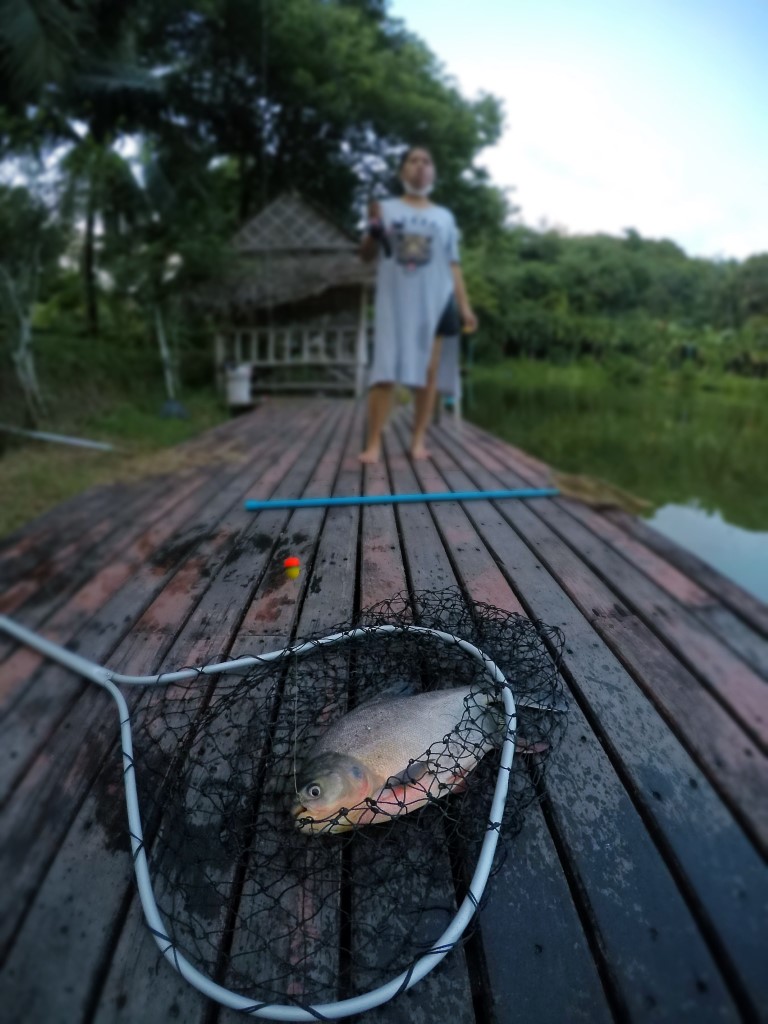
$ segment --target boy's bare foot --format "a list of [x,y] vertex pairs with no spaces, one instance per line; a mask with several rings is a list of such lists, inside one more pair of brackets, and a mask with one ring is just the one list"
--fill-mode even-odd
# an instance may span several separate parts
[[358,459],[361,463],[368,464],[373,464],[378,462],[380,454],[380,449],[366,449],[358,455]]
[[431,457],[431,452],[422,444],[416,444],[411,447],[410,451],[411,457],[415,460],[423,460]]

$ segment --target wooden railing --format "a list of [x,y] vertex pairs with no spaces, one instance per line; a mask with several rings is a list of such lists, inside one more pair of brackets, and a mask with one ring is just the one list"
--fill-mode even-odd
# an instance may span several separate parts
[[[323,385],[339,390],[353,390],[360,395],[364,386],[364,372],[368,364],[372,338],[372,327],[366,326],[341,325],[325,327],[306,327],[226,328],[219,331],[216,337],[216,369],[221,384],[226,366],[250,365],[254,371],[253,389],[285,389],[296,386],[304,388]],[[306,374],[294,376],[277,371],[299,370],[304,368],[318,371],[309,378]]]

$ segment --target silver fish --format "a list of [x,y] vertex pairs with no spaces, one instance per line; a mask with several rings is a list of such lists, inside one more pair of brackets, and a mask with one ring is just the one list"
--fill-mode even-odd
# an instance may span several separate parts
[[466,777],[489,750],[502,744],[505,719],[497,699],[491,694],[478,693],[469,688],[458,688],[402,697],[379,699],[358,707],[335,722],[316,743],[296,780],[296,799],[292,810],[299,828],[312,834],[344,832],[361,825],[388,820],[393,816],[408,813],[463,786]]

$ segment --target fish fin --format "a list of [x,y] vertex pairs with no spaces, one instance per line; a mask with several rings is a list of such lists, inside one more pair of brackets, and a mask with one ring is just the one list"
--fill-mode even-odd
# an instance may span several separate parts
[[389,777],[386,784],[387,787],[404,786],[420,781],[429,770],[429,763],[425,761],[414,761],[405,769],[401,772]]
[[550,750],[550,744],[547,740],[537,741],[528,741],[525,737],[518,734],[515,741],[515,753],[522,755],[533,755],[545,753]]
[[420,692],[416,683],[410,679],[400,679],[386,687],[373,696],[365,699],[361,706],[370,706],[382,702],[404,697],[416,695]]

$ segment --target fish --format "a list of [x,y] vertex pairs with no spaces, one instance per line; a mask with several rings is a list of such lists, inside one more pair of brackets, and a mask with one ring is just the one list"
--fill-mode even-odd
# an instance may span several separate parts
[[506,719],[498,696],[464,687],[411,695],[375,699],[342,716],[318,739],[294,780],[295,794],[292,810],[297,827],[308,834],[335,834],[411,812],[465,786],[467,776],[490,750],[501,745],[506,732]]

